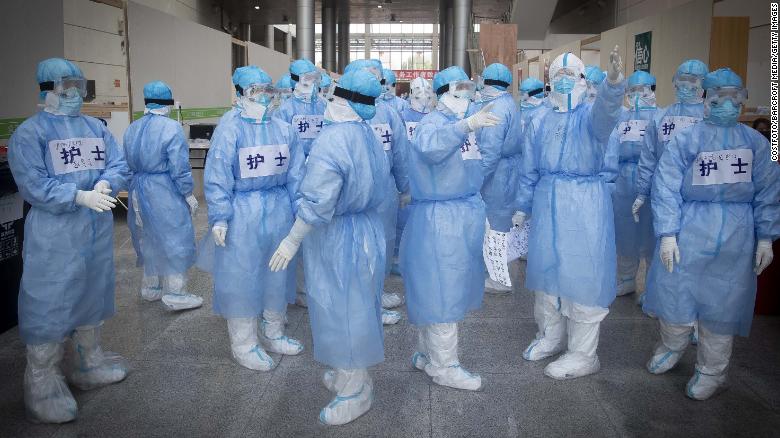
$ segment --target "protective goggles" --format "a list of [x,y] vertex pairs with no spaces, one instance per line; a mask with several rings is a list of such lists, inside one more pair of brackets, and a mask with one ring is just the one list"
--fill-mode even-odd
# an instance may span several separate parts
[[565,77],[569,78],[575,81],[581,78],[585,78],[584,74],[574,69],[567,67],[563,67],[556,72],[552,80],[558,80]]
[[698,88],[702,86],[702,78],[698,76],[694,75],[686,74],[683,74],[675,76],[674,81],[675,85],[686,85],[690,87],[696,87]]
[[299,75],[290,73],[290,78],[294,81],[309,85],[310,84],[314,84],[318,85],[321,80],[321,73],[318,71],[313,71],[305,73]]
[[56,81],[50,81],[39,83],[40,91],[44,92],[49,91],[59,95],[64,95],[70,92],[70,90],[75,90],[82,98],[86,97],[87,91],[87,79],[76,77],[67,77]]
[[637,95],[643,97],[647,97],[651,95],[655,91],[656,85],[636,85],[627,88],[626,95],[633,96]]
[[458,98],[473,99],[476,92],[476,84],[469,80],[465,80],[461,81],[454,81],[440,87],[437,91],[437,96],[447,92]]
[[242,95],[247,98],[253,101],[260,102],[268,102],[272,98],[278,93],[277,89],[271,84],[257,84],[247,87],[249,88],[244,89]]
[[705,91],[705,103],[711,106],[719,106],[727,100],[731,100],[734,105],[743,105],[748,98],[747,89],[735,87],[719,87],[717,88],[712,88]]
[[544,96],[544,89],[542,88],[539,88],[527,91],[523,90],[520,90],[520,98],[524,100],[535,96],[539,98],[543,98]]
[[339,97],[349,101],[355,103],[374,106],[375,104],[376,98],[353,91],[336,86],[333,92],[333,96]]

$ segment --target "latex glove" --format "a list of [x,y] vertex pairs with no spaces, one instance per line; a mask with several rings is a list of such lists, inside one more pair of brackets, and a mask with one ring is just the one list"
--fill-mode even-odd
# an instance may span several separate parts
[[401,194],[399,201],[399,209],[403,209],[408,206],[411,202],[411,194],[407,192],[408,193],[405,193]]
[[195,195],[189,194],[185,199],[185,200],[189,207],[191,215],[194,217],[199,206],[199,204],[197,200],[194,196]]
[[227,223],[223,221],[217,221],[212,227],[212,236],[217,246],[226,247],[226,234],[228,230]]
[[617,82],[620,78],[620,76],[623,72],[623,68],[622,59],[618,52],[620,46],[616,45],[610,54],[610,63],[608,69],[608,80],[612,83]]
[[661,238],[660,250],[659,252],[661,260],[668,272],[673,272],[674,263],[680,263],[680,254],[675,236],[667,236]]
[[301,243],[306,235],[311,230],[312,226],[306,223],[301,218],[297,218],[287,237],[285,237],[270,259],[269,266],[272,272],[277,272],[286,269],[288,265],[299,249]]
[[639,223],[639,211],[644,204],[645,203],[645,199],[644,197],[640,195],[635,200],[632,205],[631,210],[635,223]]
[[470,131],[474,131],[480,128],[494,126],[500,123],[500,118],[490,112],[495,104],[491,103],[483,107],[480,111],[466,118],[467,126]]
[[512,222],[513,226],[519,227],[523,226],[527,217],[525,213],[521,211],[516,211],[512,218]]
[[84,191],[78,190],[75,199],[75,204],[89,208],[97,212],[109,211],[116,206],[116,200],[112,197],[94,190],[90,191]]
[[105,180],[99,180],[94,186],[94,190],[98,192],[106,195],[110,195],[112,191],[111,187],[109,182]]
[[760,275],[763,271],[773,260],[773,256],[772,241],[768,239],[763,239],[758,241],[755,256],[755,266],[754,270],[757,275]]

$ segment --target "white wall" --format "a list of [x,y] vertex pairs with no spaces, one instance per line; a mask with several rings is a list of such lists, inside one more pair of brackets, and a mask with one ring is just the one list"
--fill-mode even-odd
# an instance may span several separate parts
[[126,57],[123,45],[124,22],[122,9],[88,0],[63,0],[64,40],[64,57],[75,62],[82,70],[86,78],[95,80],[95,103],[124,104],[128,103],[126,64]]
[[[3,59],[0,69],[0,119],[28,117],[37,111],[39,87],[36,78],[36,67],[40,61],[47,58],[63,56],[63,3],[49,0],[1,0],[0,5],[0,49]],[[0,138],[0,143],[8,140]]]
[[154,80],[163,80],[173,88],[174,99],[181,102],[183,108],[209,108],[230,106],[232,93],[231,74],[231,37],[227,34],[159,11],[133,2],[128,2],[128,31],[130,51],[130,69],[132,93],[133,112],[143,110],[143,85]]
[[770,34],[769,23],[769,2],[764,0],[725,0],[714,4],[714,16],[749,16],[750,22],[747,74],[747,78],[742,78],[749,90],[748,107],[769,106],[769,74],[770,70],[769,61],[769,52]]
[[[220,29],[220,23],[219,8],[214,6],[218,3],[213,0],[131,0],[134,2],[189,21],[216,29]],[[228,18],[225,13],[223,24],[227,24]]]
[[247,43],[248,51],[248,61],[250,65],[256,65],[262,69],[272,77],[275,83],[283,75],[288,72],[291,59],[289,55],[274,51],[266,47],[257,44],[251,43]]

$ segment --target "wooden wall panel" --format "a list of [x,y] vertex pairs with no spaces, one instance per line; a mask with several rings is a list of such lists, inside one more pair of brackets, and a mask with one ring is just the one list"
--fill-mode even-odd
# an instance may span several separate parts
[[516,58],[517,46],[517,24],[490,24],[484,23],[480,24],[479,41],[479,45],[484,57],[486,66],[496,62],[499,62],[511,68],[517,62]]
[[710,52],[709,67],[711,71],[724,67],[729,67],[739,75],[744,81],[747,77],[748,45],[750,26],[750,18],[746,16],[744,17],[712,17],[712,28],[710,42]]

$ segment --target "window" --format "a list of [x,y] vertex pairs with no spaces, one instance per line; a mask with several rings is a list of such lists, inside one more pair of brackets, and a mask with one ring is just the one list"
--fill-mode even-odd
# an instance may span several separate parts
[[350,24],[350,33],[361,33],[359,34],[365,33],[365,24]]

